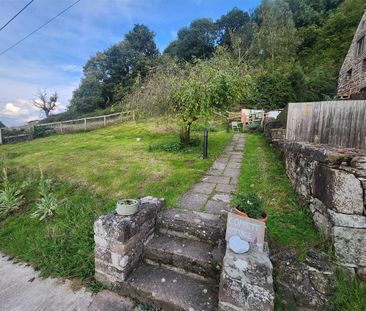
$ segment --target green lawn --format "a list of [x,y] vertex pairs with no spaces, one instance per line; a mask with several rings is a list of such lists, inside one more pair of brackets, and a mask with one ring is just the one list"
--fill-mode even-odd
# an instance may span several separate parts
[[258,194],[264,202],[265,208],[268,214],[269,219],[267,223],[268,231],[272,247],[294,247],[298,252],[300,257],[305,255],[309,248],[320,248],[326,251],[328,244],[324,238],[319,234],[315,227],[308,209],[299,204],[294,190],[286,174],[284,166],[277,156],[267,143],[263,134],[246,134],[246,143],[243,162],[239,184],[239,190],[245,192],[254,192]]
[[[5,145],[0,147],[0,154],[3,160],[3,165],[8,168],[11,182],[19,184],[26,180],[26,186],[23,191],[25,201],[21,210],[10,216],[0,222],[0,250],[10,255],[29,262],[45,275],[72,278],[87,279],[92,277],[94,272],[93,239],[93,223],[97,217],[113,209],[116,198],[127,197],[138,197],[150,195],[166,198],[169,206],[173,206],[177,199],[204,175],[205,171],[211,166],[214,159],[224,148],[232,135],[223,131],[209,132],[210,160],[201,160],[202,147],[198,146],[175,152],[159,151],[149,151],[149,147],[177,141],[177,128],[171,125],[171,120],[160,119],[139,123],[131,122],[91,132],[54,136],[14,145]],[[54,216],[44,221],[40,221],[30,217],[40,196],[37,190],[39,175],[39,166],[54,181],[52,187],[59,199],[67,198],[65,205],[58,209]],[[201,135],[201,132],[194,132],[193,136]]]
[[[204,171],[210,167],[212,160],[224,148],[231,136],[224,131],[210,133],[210,151],[211,157],[207,162],[200,159],[202,147],[192,148],[186,152],[148,152],[148,146],[161,143],[177,140],[177,128],[173,126],[168,126],[173,120],[159,119],[140,123],[130,122],[96,131],[64,135],[59,135],[14,145],[5,145],[0,147],[0,155],[6,166],[31,168],[37,170],[41,168],[57,177],[88,188],[90,190],[109,198],[132,197],[150,195],[165,197],[169,204],[173,204],[182,193],[201,177]],[[193,136],[203,133],[194,132]]]

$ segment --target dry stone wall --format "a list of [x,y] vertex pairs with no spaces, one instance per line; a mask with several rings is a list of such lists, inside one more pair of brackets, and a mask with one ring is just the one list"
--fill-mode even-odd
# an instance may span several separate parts
[[356,271],[362,278],[366,278],[366,218],[365,214],[366,202],[366,153],[352,149],[340,149],[318,145],[302,143],[287,142],[283,144],[286,158],[286,168],[289,177],[298,194],[309,206],[316,225],[324,234],[332,240],[337,261],[342,265]]

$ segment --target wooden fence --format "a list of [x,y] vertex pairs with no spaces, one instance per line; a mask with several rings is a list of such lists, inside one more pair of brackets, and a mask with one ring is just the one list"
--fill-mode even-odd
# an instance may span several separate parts
[[129,120],[135,120],[135,111],[127,111],[124,112],[106,115],[85,118],[79,119],[56,122],[51,123],[37,124],[18,127],[4,128],[0,128],[0,144],[15,143],[36,138],[48,136],[55,134],[58,134],[83,131],[92,130]]
[[334,101],[322,102],[300,103],[289,103],[287,122],[286,139],[290,141],[307,142],[325,144],[338,147],[353,148],[366,150],[366,100],[360,100],[356,101],[349,100],[345,101]]

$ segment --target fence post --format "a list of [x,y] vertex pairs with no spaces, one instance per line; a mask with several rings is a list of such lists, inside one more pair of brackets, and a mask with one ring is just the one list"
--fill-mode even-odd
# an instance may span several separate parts
[[33,124],[30,128],[30,134],[29,132],[30,135],[29,136],[30,140],[34,139],[34,135],[35,127]]
[[87,118],[85,118],[84,121],[84,129],[86,132],[87,128]]
[[2,132],[2,128],[0,128],[0,144],[3,144],[3,137]]
[[60,132],[63,133],[63,131],[62,120],[60,123]]
[[104,123],[104,128],[106,125],[106,117],[105,115],[103,119]]

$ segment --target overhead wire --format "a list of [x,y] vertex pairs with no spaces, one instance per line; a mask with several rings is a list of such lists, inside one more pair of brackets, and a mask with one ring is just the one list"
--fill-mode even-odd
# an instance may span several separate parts
[[9,24],[20,14],[33,2],[35,1],[33,0],[32,0],[29,2],[18,12],[8,21],[0,28],[0,32],[1,31]]
[[22,42],[37,32],[41,29],[46,26],[58,17],[70,9],[82,0],[78,0],[76,1],[67,7],[59,13],[33,31],[15,43],[9,47],[4,50],[0,52],[0,56],[4,54],[21,43]]

